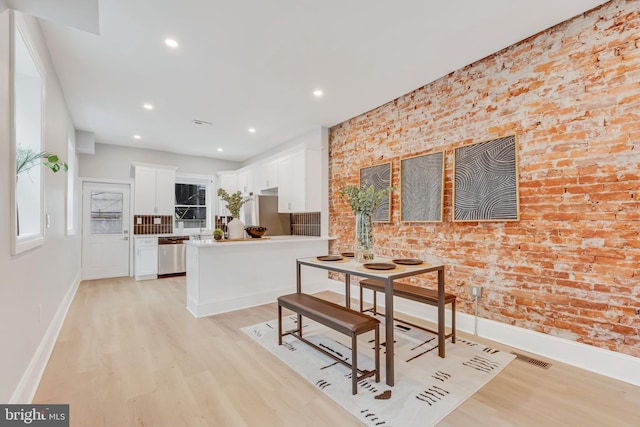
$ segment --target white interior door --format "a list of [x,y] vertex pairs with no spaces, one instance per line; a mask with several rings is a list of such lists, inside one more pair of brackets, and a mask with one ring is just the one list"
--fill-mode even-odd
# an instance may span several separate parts
[[114,184],[86,182],[83,185],[83,228],[82,263],[82,280],[88,280],[115,277],[128,276],[130,269],[129,241],[130,219],[129,211],[130,195],[130,187],[126,184]]

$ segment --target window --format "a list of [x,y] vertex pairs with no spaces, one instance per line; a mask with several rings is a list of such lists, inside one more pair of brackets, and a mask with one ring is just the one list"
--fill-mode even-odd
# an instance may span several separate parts
[[211,199],[210,194],[211,182],[211,178],[198,178],[176,177],[175,192],[175,222],[174,227],[179,230],[182,229],[191,229],[210,228],[211,220],[210,216],[211,208]]
[[122,234],[123,230],[123,193],[105,192],[91,192],[90,199],[90,234]]
[[42,151],[44,88],[44,69],[35,49],[30,45],[26,24],[19,14],[12,12],[12,37],[11,52],[12,76],[11,95],[13,120],[11,121],[12,151],[15,157],[15,179],[12,191],[12,208],[13,241],[12,250],[15,255],[42,244],[44,238],[43,227],[43,199],[42,170],[38,156]]

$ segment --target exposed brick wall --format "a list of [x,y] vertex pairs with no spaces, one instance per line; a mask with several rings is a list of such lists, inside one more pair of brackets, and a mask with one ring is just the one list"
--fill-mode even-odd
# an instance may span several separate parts
[[[392,197],[392,222],[374,225],[377,255],[438,258],[447,264],[447,289],[460,297],[459,309],[472,314],[469,284],[483,285],[485,292],[478,311],[481,317],[640,357],[640,314],[640,237],[640,1],[614,0],[587,14],[579,16],[444,77],[380,107],[330,129],[330,233],[340,238],[332,244],[332,253],[352,250],[354,218],[347,203],[338,196],[342,183],[357,184],[360,168],[392,161],[393,185],[399,186],[399,159],[439,150],[446,150],[445,218],[443,223],[400,223],[400,198],[398,190]],[[520,222],[452,223],[453,148],[514,133],[519,136]]]

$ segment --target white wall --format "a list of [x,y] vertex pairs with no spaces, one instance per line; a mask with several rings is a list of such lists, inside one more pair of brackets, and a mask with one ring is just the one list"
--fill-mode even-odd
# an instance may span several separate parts
[[132,162],[148,163],[178,167],[177,173],[184,173],[206,175],[215,175],[218,171],[227,170],[234,170],[240,167],[239,162],[228,161],[210,158],[187,155],[183,155],[161,151],[143,149],[121,146],[95,143],[95,154],[80,154],[79,176],[83,177],[111,179],[128,179],[133,177],[131,167]]
[[282,143],[271,149],[250,158],[242,162],[241,167],[247,166],[265,159],[271,156],[276,155],[288,149],[302,145],[315,146],[322,146],[323,150],[324,151],[328,152],[328,128],[317,126],[319,127],[311,129],[304,133]]
[[[47,359],[68,304],[79,281],[80,235],[66,236],[66,176],[62,171],[56,174],[44,169],[45,212],[51,216],[51,227],[45,229],[44,245],[15,256],[11,256],[10,239],[10,188],[14,178],[8,173],[14,160],[10,155],[10,121],[9,78],[10,64],[9,47],[10,23],[9,10],[0,13],[0,120],[0,168],[4,173],[0,174],[0,338],[2,348],[0,355],[0,402],[28,402],[32,396]],[[25,15],[30,34],[34,35],[33,43],[38,51],[46,69],[45,120],[45,130],[42,148],[60,155],[62,159],[67,159],[67,142],[69,133],[73,134],[73,127],[62,92],[37,21]]]

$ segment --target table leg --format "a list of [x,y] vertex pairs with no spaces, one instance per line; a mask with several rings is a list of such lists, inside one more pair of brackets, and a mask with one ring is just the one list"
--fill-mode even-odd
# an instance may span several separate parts
[[394,332],[393,328],[394,324],[393,301],[393,290],[392,285],[393,281],[390,279],[386,279],[385,284],[385,340],[386,362],[386,383],[390,386],[394,386]]
[[345,304],[346,308],[350,308],[350,274],[345,274],[345,293],[346,299]]
[[444,268],[438,270],[438,353],[441,358],[445,358],[445,308],[444,299],[445,291]]
[[301,293],[301,265],[297,260],[296,262],[296,289],[297,293]]

